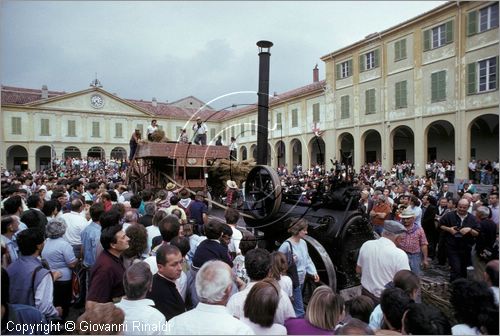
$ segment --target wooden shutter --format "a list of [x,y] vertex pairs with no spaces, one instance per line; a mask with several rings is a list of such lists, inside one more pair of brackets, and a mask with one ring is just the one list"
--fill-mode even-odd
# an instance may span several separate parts
[[320,120],[320,114],[319,103],[315,103],[314,105],[313,103],[313,122],[319,122]]
[[434,102],[438,100],[438,73],[432,73],[431,76],[431,102]]
[[407,81],[404,81],[402,84],[402,93],[403,107],[407,107],[408,106],[407,99]]
[[450,43],[453,42],[453,19],[445,24],[446,36],[446,43]]
[[374,67],[379,67],[380,62],[379,59],[380,58],[379,53],[379,49],[375,49],[377,50],[374,50]]
[[473,35],[477,33],[477,11],[473,11],[469,13],[468,12],[467,23],[467,36],[469,36]]
[[476,63],[471,63],[467,65],[467,94],[469,95],[474,94],[477,92],[476,79]]
[[360,72],[365,71],[365,54],[359,56],[359,62]]
[[352,65],[352,59],[351,59],[347,61],[348,67],[348,73],[347,77],[351,76],[353,72]]
[[405,59],[407,57],[406,54],[406,39],[404,39],[400,41],[400,59]]
[[394,60],[396,61],[401,59],[401,41],[396,41],[394,45]]
[[336,64],[336,78],[337,80],[341,79],[341,64]]
[[423,47],[424,51],[430,50],[431,48],[431,30],[429,29],[430,30],[425,30],[423,33]]

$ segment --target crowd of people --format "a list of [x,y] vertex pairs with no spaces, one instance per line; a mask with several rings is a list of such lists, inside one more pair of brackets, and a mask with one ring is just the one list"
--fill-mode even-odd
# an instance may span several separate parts
[[[22,324],[37,328],[34,334],[71,332],[82,334],[341,334],[498,334],[498,188],[495,184],[483,195],[475,190],[475,178],[462,182],[451,192],[446,179],[452,177],[443,163],[436,164],[426,176],[417,177],[410,162],[399,163],[386,173],[379,163],[367,164],[357,173],[350,166],[335,161],[330,171],[318,163],[305,170],[298,164],[289,172],[286,166],[277,168],[285,192],[298,194],[302,202],[314,204],[338,187],[348,185],[360,191],[356,208],[372,226],[376,239],[365,242],[360,249],[356,267],[362,286],[360,295],[346,300],[321,281],[304,241],[309,224],[305,218],[288,218],[286,224],[290,235],[274,253],[259,247],[254,233],[238,226],[242,196],[235,181],[226,181],[227,205],[223,219],[210,216],[204,191],[193,194],[171,182],[158,191],[144,190],[134,195],[124,183],[124,166],[116,162],[94,163],[99,160],[66,160],[52,170],[30,172],[2,171],[2,333],[18,334]],[[449,266],[452,316],[422,301],[420,286],[423,269],[440,264]],[[316,286],[306,305],[302,297],[306,280]],[[63,329],[67,320],[75,321],[75,330]],[[439,177],[442,166],[445,170],[444,178]]]

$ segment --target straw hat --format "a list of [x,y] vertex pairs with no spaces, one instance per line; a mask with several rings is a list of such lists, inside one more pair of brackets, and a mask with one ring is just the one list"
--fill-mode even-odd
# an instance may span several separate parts
[[235,181],[229,180],[228,179],[226,183],[229,188],[234,189],[238,189],[238,187]]
[[167,182],[166,189],[169,191],[174,190],[175,188],[175,184],[171,182],[169,182],[168,184]]
[[408,218],[415,217],[415,213],[410,209],[406,208],[400,215],[400,218]]

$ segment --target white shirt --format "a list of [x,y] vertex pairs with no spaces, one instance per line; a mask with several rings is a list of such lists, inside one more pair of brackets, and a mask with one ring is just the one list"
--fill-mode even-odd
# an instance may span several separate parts
[[215,335],[219,334],[230,335],[254,335],[252,329],[241,321],[232,316],[224,306],[207,304],[200,302],[194,309],[174,317],[169,322],[169,334],[174,335]]
[[151,299],[129,300],[124,298],[119,302],[115,306],[123,310],[125,315],[124,326],[124,335],[166,335],[168,331],[168,326],[165,317],[160,311],[153,307],[154,303]]
[[456,324],[458,325],[454,325],[451,329],[452,331],[452,335],[482,335],[476,327],[471,327],[465,324]]
[[233,233],[229,244],[228,247],[229,252],[235,252],[236,254],[240,254],[241,252],[239,245],[243,237],[241,231],[231,225],[230,226],[231,228]]
[[155,126],[149,125],[147,128],[147,135],[154,133],[158,128],[159,127]]
[[362,269],[361,278],[361,283],[363,287],[376,296],[380,297],[385,285],[389,282],[393,280],[394,275],[401,270],[410,270],[408,257],[404,251],[400,249],[390,240],[384,237],[374,240],[370,240],[364,243],[360,249],[357,264]]
[[151,251],[152,243],[153,238],[154,238],[161,235],[161,234],[158,227],[159,226],[151,225],[147,227],[146,226],[147,236],[147,250],[150,251]]
[[67,225],[66,231],[63,237],[67,241],[72,245],[81,245],[81,232],[88,226],[89,222],[77,212],[72,211],[69,213],[65,213],[61,215],[61,218],[64,219]]
[[282,325],[275,323],[272,326],[268,327],[264,327],[251,321],[248,318],[244,317],[240,320],[246,324],[253,330],[256,335],[287,335],[287,329]]
[[281,277],[279,281],[279,284],[281,288],[288,296],[288,297],[292,297],[293,295],[293,283],[291,279],[288,275],[281,275]]
[[[247,297],[251,289],[256,282],[253,281],[248,284],[244,290],[233,295],[229,300],[226,306],[229,312],[234,316],[238,318],[244,317],[244,304]],[[274,323],[284,325],[285,320],[289,318],[296,317],[294,309],[292,304],[289,298],[285,292],[281,288],[280,294],[280,298],[274,319]]]
[[195,130],[195,134],[206,134],[207,132],[207,126],[203,123],[200,124],[202,125],[194,124],[192,128],[194,132]]

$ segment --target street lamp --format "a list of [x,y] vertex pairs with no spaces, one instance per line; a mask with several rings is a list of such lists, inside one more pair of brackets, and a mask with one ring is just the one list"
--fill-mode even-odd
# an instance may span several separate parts
[[259,77],[258,100],[258,112],[257,153],[257,164],[262,165],[267,165],[267,160],[268,150],[267,146],[268,140],[268,123],[269,95],[269,79],[270,55],[270,48],[273,46],[273,42],[261,40],[257,42],[257,44],[259,51]]

